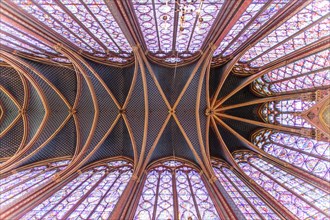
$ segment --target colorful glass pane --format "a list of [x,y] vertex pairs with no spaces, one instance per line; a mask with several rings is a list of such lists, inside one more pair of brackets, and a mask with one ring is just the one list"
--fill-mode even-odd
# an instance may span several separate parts
[[25,215],[24,215],[23,219],[45,219],[52,218],[59,219],[63,218],[74,219],[106,219],[111,215],[112,211],[125,188],[131,177],[132,173],[132,168],[130,164],[125,161],[117,161],[115,162],[111,162],[106,165],[95,167],[83,173],[68,183],[58,191],[51,196]]
[[61,163],[51,163],[48,165],[38,166],[25,170],[18,172],[0,180],[0,206],[4,207],[8,205],[17,203],[21,199],[27,196],[35,191],[39,187],[46,183],[54,174],[64,169],[68,165],[69,161],[64,161]]
[[[193,219],[219,219],[219,217],[200,176],[198,172],[180,162],[170,160],[154,168],[148,173],[135,215],[134,219],[187,219],[190,217]],[[174,208],[175,200],[177,200],[178,207],[175,209],[179,212],[174,214],[175,206]],[[173,195],[177,195],[176,199]]]
[[251,48],[243,55],[240,61],[245,62],[249,62],[255,67],[262,66],[291,52],[314,42],[328,34],[329,24],[328,18],[325,17],[329,10],[329,1],[325,0],[314,0],[292,17]]
[[325,50],[312,55],[311,55],[282,67],[278,68],[267,73],[260,78],[253,82],[252,87],[253,85],[254,90],[261,94],[268,95],[296,91],[304,89],[313,89],[318,88],[324,86],[330,85],[330,77],[329,70],[327,69],[330,65],[329,61],[330,59],[330,50]]
[[324,191],[314,186],[309,184],[304,181],[269,163],[264,160],[245,152],[245,158],[239,155],[235,155],[235,158],[242,170],[259,185],[268,193],[271,195],[280,203],[300,219],[306,219],[310,218],[315,219],[324,219],[330,212],[330,205],[327,201],[330,199],[330,195]]
[[309,138],[281,132],[269,130],[260,130],[253,138],[253,143],[257,146],[262,149],[266,152],[275,157],[287,162],[312,174],[316,176],[324,179],[330,181],[330,142],[317,141],[313,139]]
[[315,101],[292,100],[282,100],[280,101],[274,101],[265,103],[261,108],[261,115],[263,120],[268,123],[275,124],[280,124],[285,126],[296,127],[315,128],[298,114],[303,112],[315,105]]
[[222,167],[222,165],[213,163],[213,169],[220,183],[225,189],[234,202],[240,210],[246,219],[257,219],[261,218],[255,210],[257,210],[264,218],[269,219],[278,219],[279,217],[272,211],[270,207],[265,204],[237,175],[232,171],[226,167]]
[[228,56],[233,52],[258,30],[260,29],[260,27],[270,20],[275,14],[289,2],[289,0],[283,0],[273,1],[270,5],[271,0],[266,0],[262,1],[258,0],[251,1],[251,3],[223,40],[215,51],[214,56],[218,56],[220,54],[223,56]]
[[[205,38],[209,32],[212,25],[222,7],[224,0],[216,1],[212,0],[180,2],[178,5],[175,0],[157,0],[153,1],[149,0],[132,0],[133,6],[148,50],[153,53],[158,57],[162,57],[166,54],[174,50],[179,52],[179,55],[183,57],[188,57],[192,54],[198,51],[201,47]],[[172,63],[175,61],[169,58],[164,61]],[[176,22],[175,20],[175,16],[179,16]],[[176,38],[176,42],[172,42],[174,38]],[[173,32],[177,29],[176,33]]]
[[6,33],[5,35],[15,37],[15,38],[14,42],[19,45],[20,44],[19,42],[29,43],[29,45],[31,45],[37,49],[37,53],[44,52],[54,54],[58,54],[57,52],[50,47],[41,42],[37,39],[35,38],[31,35],[21,29],[18,29],[11,25],[3,22],[0,22],[0,30]]
[[[131,48],[128,42],[108,8],[104,1],[97,0],[85,1],[76,0],[74,1],[69,1],[65,0],[59,1],[50,0],[46,2],[42,0],[32,1],[11,0],[17,5],[31,15],[69,41],[84,51],[99,57],[115,58],[119,56],[128,57],[132,57]],[[110,60],[116,62],[125,62],[128,60],[123,58],[118,60]]]

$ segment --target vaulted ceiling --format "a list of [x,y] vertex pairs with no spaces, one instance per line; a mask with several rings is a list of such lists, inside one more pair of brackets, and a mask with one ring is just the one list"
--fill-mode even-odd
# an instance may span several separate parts
[[[292,62],[297,62],[305,57],[325,50],[329,41],[327,30],[329,23],[329,1],[313,0],[215,0],[134,0],[130,1],[76,0],[3,0],[1,4],[0,36],[1,40],[0,106],[1,138],[0,156],[4,172],[23,165],[56,157],[72,157],[71,169],[62,172],[63,177],[84,165],[105,158],[115,156],[125,156],[133,159],[135,171],[140,172],[153,161],[168,156],[175,156],[191,160],[209,173],[210,156],[219,157],[236,166],[230,152],[247,148],[261,152],[251,141],[250,136],[259,128],[270,128],[287,131],[302,135],[311,132],[306,129],[284,128],[278,125],[270,125],[263,121],[258,111],[262,103],[276,99],[276,94],[272,94],[272,98],[261,98],[251,91],[250,84],[261,76]],[[318,87],[318,89],[329,89],[329,80]],[[320,69],[327,67],[328,63],[322,63]]]

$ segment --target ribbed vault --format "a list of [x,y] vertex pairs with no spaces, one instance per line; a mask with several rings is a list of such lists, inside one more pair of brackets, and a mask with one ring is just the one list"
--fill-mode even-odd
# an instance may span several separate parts
[[[84,169],[109,158],[125,158],[132,167],[132,177],[118,202],[113,218],[120,218],[122,213],[131,218],[136,204],[126,204],[142,191],[143,186],[138,185],[146,179],[145,171],[165,158],[186,161],[199,170],[217,204],[218,212],[223,211],[222,218],[241,218],[242,214],[219,181],[214,170],[214,164],[222,164],[241,178],[263,198],[281,218],[296,218],[292,212],[278,202],[244,172],[240,163],[246,162],[245,154],[252,158],[257,157],[277,166],[326,192],[330,190],[326,177],[317,174],[264,147],[264,143],[280,146],[271,135],[282,133],[310,140],[329,143],[329,101],[330,93],[328,36],[324,30],[328,28],[329,14],[324,7],[330,6],[321,1],[277,0],[261,1],[254,0],[224,1],[201,0],[193,1],[140,0],[110,1],[51,1],[47,4],[40,0],[28,2],[13,0],[5,0],[0,5],[2,17],[0,35],[1,39],[0,66],[0,175],[7,176],[16,170],[38,164],[68,159],[68,165],[57,172],[34,194],[24,201],[25,196],[18,200],[20,206],[5,207],[0,219],[24,215],[17,213],[32,209],[31,205],[80,174]],[[195,14],[181,10],[181,2],[193,2],[187,6],[197,8],[202,4],[203,10]],[[325,156],[290,147],[320,160]],[[268,139],[256,138],[269,131]],[[183,20],[184,13],[189,14]],[[280,35],[284,30],[288,33]]]

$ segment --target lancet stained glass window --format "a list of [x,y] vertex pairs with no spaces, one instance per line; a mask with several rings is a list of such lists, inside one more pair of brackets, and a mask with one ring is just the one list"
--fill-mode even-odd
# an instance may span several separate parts
[[184,58],[191,56],[200,49],[214,22],[222,8],[225,1],[221,0],[214,1],[214,0],[179,1],[171,0],[157,0],[153,1],[149,0],[132,0],[133,6],[148,50],[153,53],[156,57],[162,58],[160,57],[170,56],[172,52],[178,51],[180,58],[173,59],[167,58],[165,61],[170,63],[179,62]]
[[194,169],[181,162],[175,161],[168,161],[158,165],[150,170],[147,176],[139,203],[135,215],[134,219],[141,219],[145,220],[150,219],[188,219],[189,217],[192,219],[219,219],[218,214],[201,178],[198,172]]
[[324,37],[328,36],[329,25],[330,25],[328,12],[329,12],[329,0],[314,0],[296,14],[290,18],[251,48],[243,55],[240,61],[249,63],[253,67],[260,67],[303,47],[312,43]]
[[62,161],[49,163],[45,165],[36,166],[25,170],[20,171],[14,174],[8,176],[0,180],[0,206],[3,207],[16,202],[22,198],[32,193],[36,188],[41,186],[45,183],[56,173],[64,169],[68,165],[69,161],[65,160],[67,161]]
[[112,61],[123,63],[127,61],[126,57],[132,57],[132,50],[128,42],[111,13],[108,7],[103,0],[97,0],[83,1],[79,0],[69,1],[65,0],[57,1],[50,0],[46,1],[42,0],[30,1],[12,0],[12,2],[16,4],[28,13],[69,41],[79,48],[97,57],[105,57]]
[[326,219],[330,212],[330,202],[329,204],[330,195],[324,191],[287,172],[249,152],[239,152],[234,154],[234,157],[236,161],[245,173],[268,193],[275,198],[275,199],[292,213],[300,219]]
[[132,165],[125,161],[114,161],[90,169],[84,172],[72,180],[63,187],[24,216],[23,219],[68,219],[108,219],[117,202],[125,188],[132,175]]
[[12,49],[13,50],[21,52],[43,58],[48,58],[54,61],[65,62],[70,62],[60,54],[50,47],[45,44],[41,41],[33,36],[29,34],[25,31],[21,29],[19,29],[8,23],[3,23],[5,22],[0,21],[0,41],[2,45]]
[[220,53],[224,57],[229,55],[232,53],[257,31],[265,24],[269,21],[271,21],[272,17],[290,1],[288,0],[266,0],[262,1],[258,0],[253,0],[246,10],[241,16],[239,20],[234,25],[215,51],[214,56],[218,56]]
[[225,189],[234,202],[242,213],[246,219],[251,219],[251,220],[264,218],[269,219],[279,219],[279,218],[266,203],[255,194],[238,176],[235,172],[230,169],[221,162],[213,160],[212,162],[214,171],[220,183]]
[[281,101],[274,101],[265,103],[261,106],[260,111],[262,119],[267,123],[284,125],[285,126],[294,127],[315,128],[309,123],[299,114],[309,109],[314,105],[315,105],[315,101],[293,100],[283,100]]
[[303,90],[311,90],[324,87],[326,86],[330,87],[330,76],[329,72],[330,62],[329,64],[330,56],[330,50],[325,50],[298,60],[287,65],[276,69],[269,72],[265,74],[252,83],[253,90],[262,95],[272,95],[284,93],[289,92],[297,92]]
[[330,181],[330,143],[328,142],[319,141],[309,138],[291,134],[267,129],[263,129],[255,133],[252,140],[254,144],[266,152],[275,157],[287,162],[312,174],[320,178]]

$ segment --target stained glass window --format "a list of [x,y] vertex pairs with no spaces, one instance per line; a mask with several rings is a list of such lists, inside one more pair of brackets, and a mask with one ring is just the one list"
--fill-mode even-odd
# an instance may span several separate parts
[[43,58],[48,58],[54,61],[63,62],[70,62],[65,58],[61,57],[61,54],[58,53],[50,47],[28,33],[11,25],[12,24],[1,22],[0,20],[0,40],[2,45],[17,51],[37,56]]
[[13,204],[18,201],[23,197],[25,197],[33,192],[37,188],[41,186],[45,183],[56,173],[64,169],[68,165],[69,161],[60,161],[58,162],[54,162],[44,165],[37,166],[17,172],[17,173],[10,175],[0,180],[0,206],[4,207],[8,205]]
[[252,67],[259,67],[269,63],[305,46],[325,37],[328,36],[328,32],[330,23],[328,18],[329,6],[329,0],[314,0],[290,18],[251,48],[243,55],[240,61],[245,62],[249,62]]
[[[224,3],[224,0],[213,0],[181,1],[178,5],[178,1],[172,0],[157,0],[153,1],[149,0],[132,0],[133,6],[148,50],[153,53],[156,57],[164,57],[173,51],[178,51],[180,58],[184,58],[189,57],[200,49],[216,18]],[[173,62],[173,59],[166,59],[165,62]],[[176,42],[172,40],[176,38]]]
[[294,127],[315,128],[309,123],[301,116],[298,114],[307,110],[315,105],[315,101],[293,100],[282,100],[280,101],[273,101],[265,103],[261,106],[260,111],[262,119],[267,123],[284,125],[285,126]]
[[261,1],[259,0],[253,0],[246,10],[241,16],[238,21],[234,25],[215,51],[214,56],[218,56],[220,53],[224,57],[230,55],[258,30],[259,30],[261,26],[265,24],[272,19],[273,16],[289,2],[289,0],[276,0],[278,1],[266,0]]
[[132,166],[129,162],[123,161],[114,161],[87,170],[71,181],[62,188],[25,215],[23,219],[86,219],[107,219],[111,215],[112,211],[130,179],[132,175]]
[[282,132],[265,129],[259,131],[253,135],[253,143],[260,148],[271,155],[282,160],[287,162],[312,174],[325,180],[330,181],[330,142],[317,141],[313,139],[299,136]]
[[236,173],[227,167],[224,163],[217,161],[213,160],[212,162],[214,171],[221,185],[224,187],[226,191],[233,200],[236,205],[242,213],[246,219],[251,219],[251,220],[264,218],[267,219],[277,219],[279,218],[265,202],[261,199],[238,177]]
[[[45,1],[43,0],[31,1],[11,0],[28,13],[53,30],[84,51],[99,57],[106,57],[115,62],[126,62],[128,57],[132,57],[131,48],[126,38],[103,0],[91,0],[87,1],[77,0],[69,1],[65,0],[57,1],[51,0]],[[121,59],[112,60],[117,57]]]
[[249,152],[239,152],[234,155],[235,159],[244,172],[267,192],[292,213],[300,219],[326,219],[330,212],[330,195],[324,191],[287,172]]
[[287,65],[274,70],[267,73],[260,78],[253,82],[252,86],[254,90],[260,94],[265,95],[271,95],[283,93],[288,92],[292,92],[304,90],[311,90],[326,86],[330,86],[329,62],[330,58],[330,50],[325,50],[306,57],[297,61],[291,63]]
[[211,199],[199,174],[196,170],[178,161],[168,161],[152,168],[148,173],[135,215],[134,219],[190,219],[220,219]]

